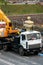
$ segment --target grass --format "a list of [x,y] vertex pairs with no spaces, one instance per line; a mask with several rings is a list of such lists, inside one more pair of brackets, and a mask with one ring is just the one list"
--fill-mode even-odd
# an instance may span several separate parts
[[1,7],[3,11],[8,15],[12,15],[17,14],[15,15],[22,14],[30,14],[39,13],[43,13],[43,6],[39,5],[40,4],[34,5],[30,5],[26,4],[24,5],[6,5],[6,6],[4,5],[0,5],[0,9]]
[[0,3],[3,3],[4,1],[5,0],[0,0]]

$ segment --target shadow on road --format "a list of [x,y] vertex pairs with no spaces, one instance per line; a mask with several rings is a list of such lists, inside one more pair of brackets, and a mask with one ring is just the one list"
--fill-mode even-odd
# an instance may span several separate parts
[[[30,57],[35,56],[39,56],[37,54],[31,53],[26,53],[23,55],[28,57],[29,56]],[[9,52],[18,56],[20,56],[18,52],[13,50],[10,50]]]

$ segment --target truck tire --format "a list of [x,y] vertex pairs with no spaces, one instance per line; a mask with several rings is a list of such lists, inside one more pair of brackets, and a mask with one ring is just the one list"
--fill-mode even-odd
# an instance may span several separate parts
[[39,55],[37,54],[40,52],[36,51],[34,53],[35,55]]
[[3,50],[6,51],[8,50],[8,46],[7,45],[3,45]]
[[20,46],[19,51],[20,56],[23,56],[24,54],[24,50],[22,46],[21,48]]

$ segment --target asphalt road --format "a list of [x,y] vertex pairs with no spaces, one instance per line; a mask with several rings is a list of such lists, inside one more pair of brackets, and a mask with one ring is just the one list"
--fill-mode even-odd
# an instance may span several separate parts
[[14,52],[8,51],[9,52],[5,52],[1,50],[0,51],[0,65],[43,65],[43,57],[42,56],[34,55],[30,54],[32,55],[22,56],[21,56],[13,51]]

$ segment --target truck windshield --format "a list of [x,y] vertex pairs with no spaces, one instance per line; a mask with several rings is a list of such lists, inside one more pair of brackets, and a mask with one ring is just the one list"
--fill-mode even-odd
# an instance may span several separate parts
[[41,36],[40,33],[34,33],[32,34],[27,34],[27,40],[33,40],[40,39]]

